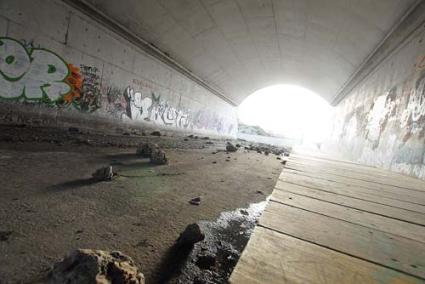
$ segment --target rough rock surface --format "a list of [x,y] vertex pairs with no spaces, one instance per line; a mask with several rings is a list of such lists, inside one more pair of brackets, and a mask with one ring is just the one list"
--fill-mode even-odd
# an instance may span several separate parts
[[150,160],[151,163],[159,165],[164,165],[168,163],[168,160],[164,151],[160,149],[156,148],[158,149],[154,149],[151,155]]
[[139,270],[131,258],[117,251],[110,252],[101,250],[79,249],[74,251],[61,262],[55,265],[48,278],[48,284],[62,284],[64,283],[71,284],[145,284],[144,276]]
[[136,154],[141,155],[141,156],[146,158],[150,158],[152,154],[155,150],[159,148],[160,147],[156,144],[152,143],[142,143],[138,145],[136,152]]
[[107,166],[96,170],[92,175],[93,179],[97,181],[111,181],[114,175],[113,171],[112,166]]
[[233,143],[228,142],[226,146],[226,151],[231,152],[235,152],[239,149],[237,147],[232,144]]

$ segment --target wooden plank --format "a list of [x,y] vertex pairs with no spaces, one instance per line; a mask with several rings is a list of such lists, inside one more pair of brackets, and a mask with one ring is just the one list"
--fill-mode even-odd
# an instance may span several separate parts
[[286,182],[300,185],[308,187],[341,194],[348,196],[361,196],[362,199],[368,200],[390,205],[408,210],[425,213],[425,206],[420,204],[416,204],[412,198],[406,197],[396,193],[376,191],[376,190],[354,186],[346,184],[342,184],[331,181],[294,174],[283,171],[279,178],[281,180]]
[[277,203],[272,201],[268,205],[262,215],[259,222],[260,225],[303,240],[334,250],[407,273],[425,279],[425,244],[420,242],[395,235],[332,218],[293,207]]
[[425,281],[407,275],[381,266],[331,250],[285,235],[260,227],[256,227],[254,232],[238,263],[231,276],[229,283],[234,284],[284,284],[288,283],[313,284],[342,284],[385,283],[402,284],[425,283]]
[[309,178],[326,180],[327,181],[337,183],[343,186],[354,186],[357,188],[363,188],[368,190],[377,192],[381,194],[385,194],[387,196],[392,196],[397,199],[406,201],[425,206],[425,196],[424,192],[416,191],[408,189],[396,187],[375,183],[363,181],[361,180],[332,175],[322,172],[313,173],[309,172],[303,172],[297,171],[290,169],[286,168],[282,171],[286,174],[298,175]]
[[385,217],[360,210],[342,206],[331,203],[308,197],[297,195],[292,193],[279,190],[275,190],[271,196],[271,200],[277,201],[287,205],[310,211],[316,213],[322,214],[326,216],[331,217],[385,232],[394,234],[403,237],[425,243],[425,227],[423,226]]
[[396,176],[400,176],[404,177],[408,179],[415,179],[415,178],[404,175],[400,173],[392,172],[388,170],[380,168],[368,166],[369,165],[354,165],[334,162],[330,162],[325,160],[317,159],[311,160],[313,159],[306,159],[302,157],[294,157],[291,155],[288,160],[307,165],[316,166],[322,166],[329,167],[338,168],[350,171],[357,172],[369,173],[375,175],[388,175],[389,172],[394,174]]
[[378,203],[359,199],[356,197],[349,197],[342,195],[313,189],[306,187],[279,181],[272,196],[274,195],[276,191],[286,191],[295,194],[314,198],[319,200],[341,205],[389,217],[425,226],[425,213],[419,213]]
[[400,188],[417,191],[421,194],[425,194],[425,182],[417,179],[415,183],[410,179],[408,181],[405,177],[401,178],[398,176],[381,176],[374,176],[370,173],[366,173],[358,172],[348,171],[344,169],[337,169],[326,167],[320,166],[322,167],[300,164],[289,160],[284,168],[295,170],[300,172],[304,172],[314,174],[322,173],[337,176],[335,177],[354,179],[359,180],[357,184],[364,184],[374,186],[376,183],[379,186],[385,186],[389,188],[397,189]]

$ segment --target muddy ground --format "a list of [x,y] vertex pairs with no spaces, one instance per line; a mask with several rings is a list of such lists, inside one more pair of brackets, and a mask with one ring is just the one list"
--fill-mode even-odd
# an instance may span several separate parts
[[[236,153],[214,152],[225,149],[225,141],[212,139],[164,136],[160,137],[137,133],[125,133],[109,135],[76,129],[54,129],[0,126],[0,283],[33,283],[43,277],[54,264],[75,248],[88,248],[106,250],[118,250],[132,257],[137,263],[146,277],[146,283],[158,283],[163,273],[163,266],[167,253],[186,226],[199,221],[215,221],[222,212],[248,207],[252,203],[261,202],[271,193],[283,166],[276,156],[260,154],[255,151],[244,151],[243,147]],[[142,141],[156,142],[166,150],[170,165],[152,166],[149,161],[134,154],[136,145]],[[111,182],[94,182],[90,176],[97,168],[111,164],[119,176]],[[191,205],[188,201],[195,197],[202,197],[200,206]]]

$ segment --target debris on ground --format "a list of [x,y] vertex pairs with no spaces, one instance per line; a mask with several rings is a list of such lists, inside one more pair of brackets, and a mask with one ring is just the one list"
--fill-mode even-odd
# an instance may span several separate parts
[[70,255],[64,258],[61,262],[57,263],[49,274],[47,283],[52,284],[60,284],[65,283],[70,284],[109,283],[132,284],[145,284],[144,276],[130,257],[125,255],[118,251],[107,252],[109,251],[85,249],[78,249],[73,251]]
[[114,174],[112,166],[107,166],[97,169],[92,175],[93,179],[97,181],[110,181],[113,179],[114,175]]
[[239,149],[231,143],[229,142],[227,142],[226,149],[226,151],[231,152],[235,152]]
[[150,158],[154,150],[158,149],[160,147],[156,144],[152,143],[143,143],[139,144],[136,150],[136,154],[140,155],[145,158]]
[[11,231],[0,231],[0,241],[8,241],[10,236],[11,236],[13,232]]
[[201,197],[197,197],[192,199],[189,201],[190,204],[195,205],[200,205],[201,201]]
[[201,229],[197,223],[193,223],[193,224],[188,225],[185,229],[180,235],[175,244],[179,247],[191,247],[196,243],[201,241],[204,240],[205,236]]
[[281,164],[286,165],[287,161],[288,160],[285,160],[281,161]]
[[199,268],[204,269],[209,269],[215,265],[216,263],[216,255],[208,251],[198,255],[198,260],[197,258],[196,264]]
[[186,234],[186,239],[191,238],[187,243],[192,244],[192,247],[188,254],[178,256],[184,256],[184,259],[179,259],[178,264],[172,263],[180,268],[163,283],[175,284],[179,283],[196,284],[214,284],[228,283],[228,280],[240,256],[242,251],[246,245],[260,215],[267,203],[264,201],[259,203],[251,204],[249,208],[240,208],[234,211],[222,212],[220,216],[215,222],[203,221],[190,225],[193,226],[190,230],[186,229],[181,236]]
[[159,136],[157,137],[161,136],[161,132],[159,131],[154,131],[149,135],[154,136]]
[[69,127],[68,130],[70,133],[80,133],[80,132],[79,128],[75,127]]
[[155,148],[152,153],[150,158],[150,162],[157,165],[164,165],[168,163],[168,160],[164,151],[158,148]]

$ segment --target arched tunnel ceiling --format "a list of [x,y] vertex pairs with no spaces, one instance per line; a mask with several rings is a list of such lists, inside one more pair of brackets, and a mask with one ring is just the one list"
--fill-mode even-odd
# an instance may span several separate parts
[[270,85],[282,83],[298,84],[317,93],[330,102],[365,59],[385,37],[405,13],[417,1],[413,0],[124,0],[118,1],[106,0],[85,0],[83,1],[138,36],[152,43],[237,104],[256,90]]

